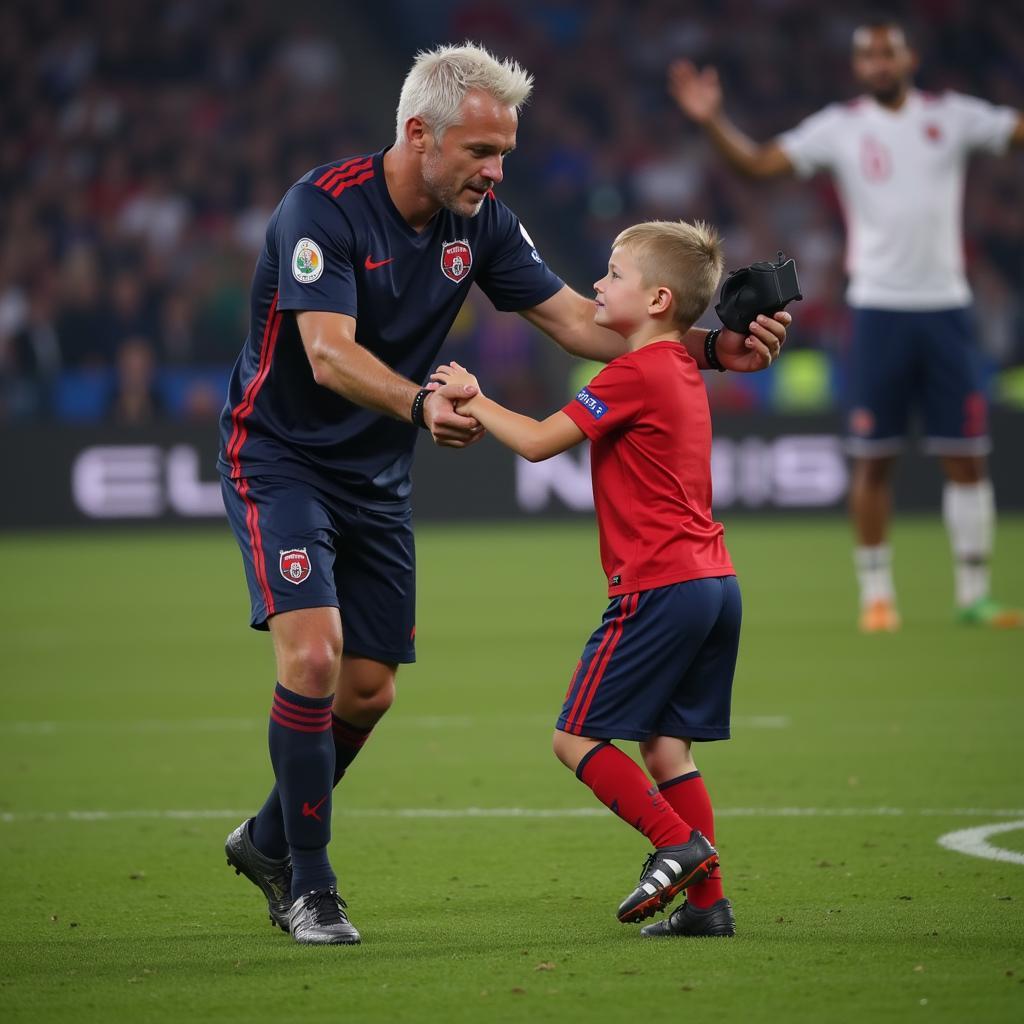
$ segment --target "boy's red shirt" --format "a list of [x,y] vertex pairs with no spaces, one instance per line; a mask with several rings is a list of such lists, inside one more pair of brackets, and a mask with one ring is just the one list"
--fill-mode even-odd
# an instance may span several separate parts
[[706,392],[697,364],[680,343],[664,339],[614,359],[563,410],[591,441],[591,470],[602,563],[609,582],[608,596],[652,589],[688,580],[734,574],[721,525],[712,518],[711,447],[711,418]]

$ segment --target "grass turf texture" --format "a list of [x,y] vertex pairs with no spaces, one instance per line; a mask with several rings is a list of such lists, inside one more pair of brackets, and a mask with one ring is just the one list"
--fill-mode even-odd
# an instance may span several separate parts
[[[0,1018],[6,1021],[618,1021],[679,1019],[824,1021],[1019,1020],[1024,1016],[1024,866],[966,857],[935,844],[943,832],[1015,820],[983,811],[1021,808],[1024,635],[954,628],[947,540],[937,520],[900,521],[894,537],[904,630],[893,637],[858,635],[848,531],[841,522],[755,523],[747,519],[727,530],[747,605],[730,743],[698,746],[697,757],[719,809],[719,847],[741,934],[733,941],[645,941],[613,918],[646,853],[644,839],[601,808],[549,752],[550,730],[578,653],[604,607],[594,533],[586,526],[420,530],[419,665],[401,670],[398,702],[338,792],[331,854],[365,943],[359,948],[303,949],[269,926],[257,890],[225,867],[220,846],[238,818],[215,815],[219,809],[255,809],[270,783],[264,728],[274,679],[268,639],[249,632],[239,558],[229,533],[5,537],[0,542],[9,580],[0,597],[4,674],[0,750],[0,855],[5,911],[0,929]],[[1024,519],[1001,522],[996,593],[1024,600]],[[441,811],[471,808],[587,809],[581,817],[396,817],[389,812],[409,808]],[[117,817],[117,812],[212,810],[211,818]],[[1024,850],[1024,827],[991,840],[1006,849]],[[67,820],[66,811],[113,813],[103,820]],[[784,807],[831,811],[830,815],[778,814]]]

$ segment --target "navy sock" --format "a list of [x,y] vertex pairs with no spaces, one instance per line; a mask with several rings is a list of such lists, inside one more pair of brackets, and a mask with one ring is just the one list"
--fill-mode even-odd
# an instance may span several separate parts
[[332,732],[335,749],[335,765],[334,784],[336,785],[344,775],[347,769],[358,755],[369,737],[373,727],[365,728],[357,726],[340,718],[336,714],[332,716]]
[[[296,898],[304,892],[335,886],[336,879],[328,861],[326,849],[330,839],[331,819],[331,794],[335,763],[334,745],[331,730],[331,697],[313,698],[294,693],[277,683],[270,716],[269,735],[270,754],[275,773],[279,812],[293,865],[292,897]],[[273,823],[264,815],[266,804],[253,823],[252,835],[254,843],[268,857],[280,852],[279,840],[266,839]]]
[[[266,856],[276,859],[282,859],[288,855],[288,843],[285,836],[283,814],[278,786],[275,784],[263,806],[253,821],[251,827],[251,837],[256,848]],[[373,729],[358,727],[332,714],[332,735],[335,751],[335,767],[333,781],[335,787],[358,755]]]

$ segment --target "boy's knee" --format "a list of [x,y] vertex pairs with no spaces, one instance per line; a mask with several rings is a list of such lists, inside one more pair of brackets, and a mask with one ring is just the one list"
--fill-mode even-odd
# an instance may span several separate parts
[[574,752],[574,746],[572,742],[572,738],[560,730],[555,730],[552,739],[552,750],[557,759],[567,767],[574,770],[576,765],[571,763]]

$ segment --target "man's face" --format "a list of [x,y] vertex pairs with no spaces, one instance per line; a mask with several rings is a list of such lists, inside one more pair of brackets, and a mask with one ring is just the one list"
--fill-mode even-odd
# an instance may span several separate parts
[[902,30],[895,26],[879,27],[861,27],[854,32],[852,63],[855,76],[860,84],[880,103],[891,103],[898,100],[907,87],[916,68],[916,56],[906,43]]
[[642,272],[632,252],[627,248],[619,246],[613,250],[609,259],[608,271],[603,278],[594,283],[595,295],[594,323],[627,336],[648,321],[650,314],[650,304],[657,289],[644,285]]
[[503,180],[503,159],[515,147],[518,118],[514,107],[505,106],[492,96],[472,89],[462,101],[460,122],[446,129],[439,147],[431,134],[427,138],[427,147],[423,157],[423,178],[427,191],[438,204],[457,215],[471,217],[478,213],[488,190]]

